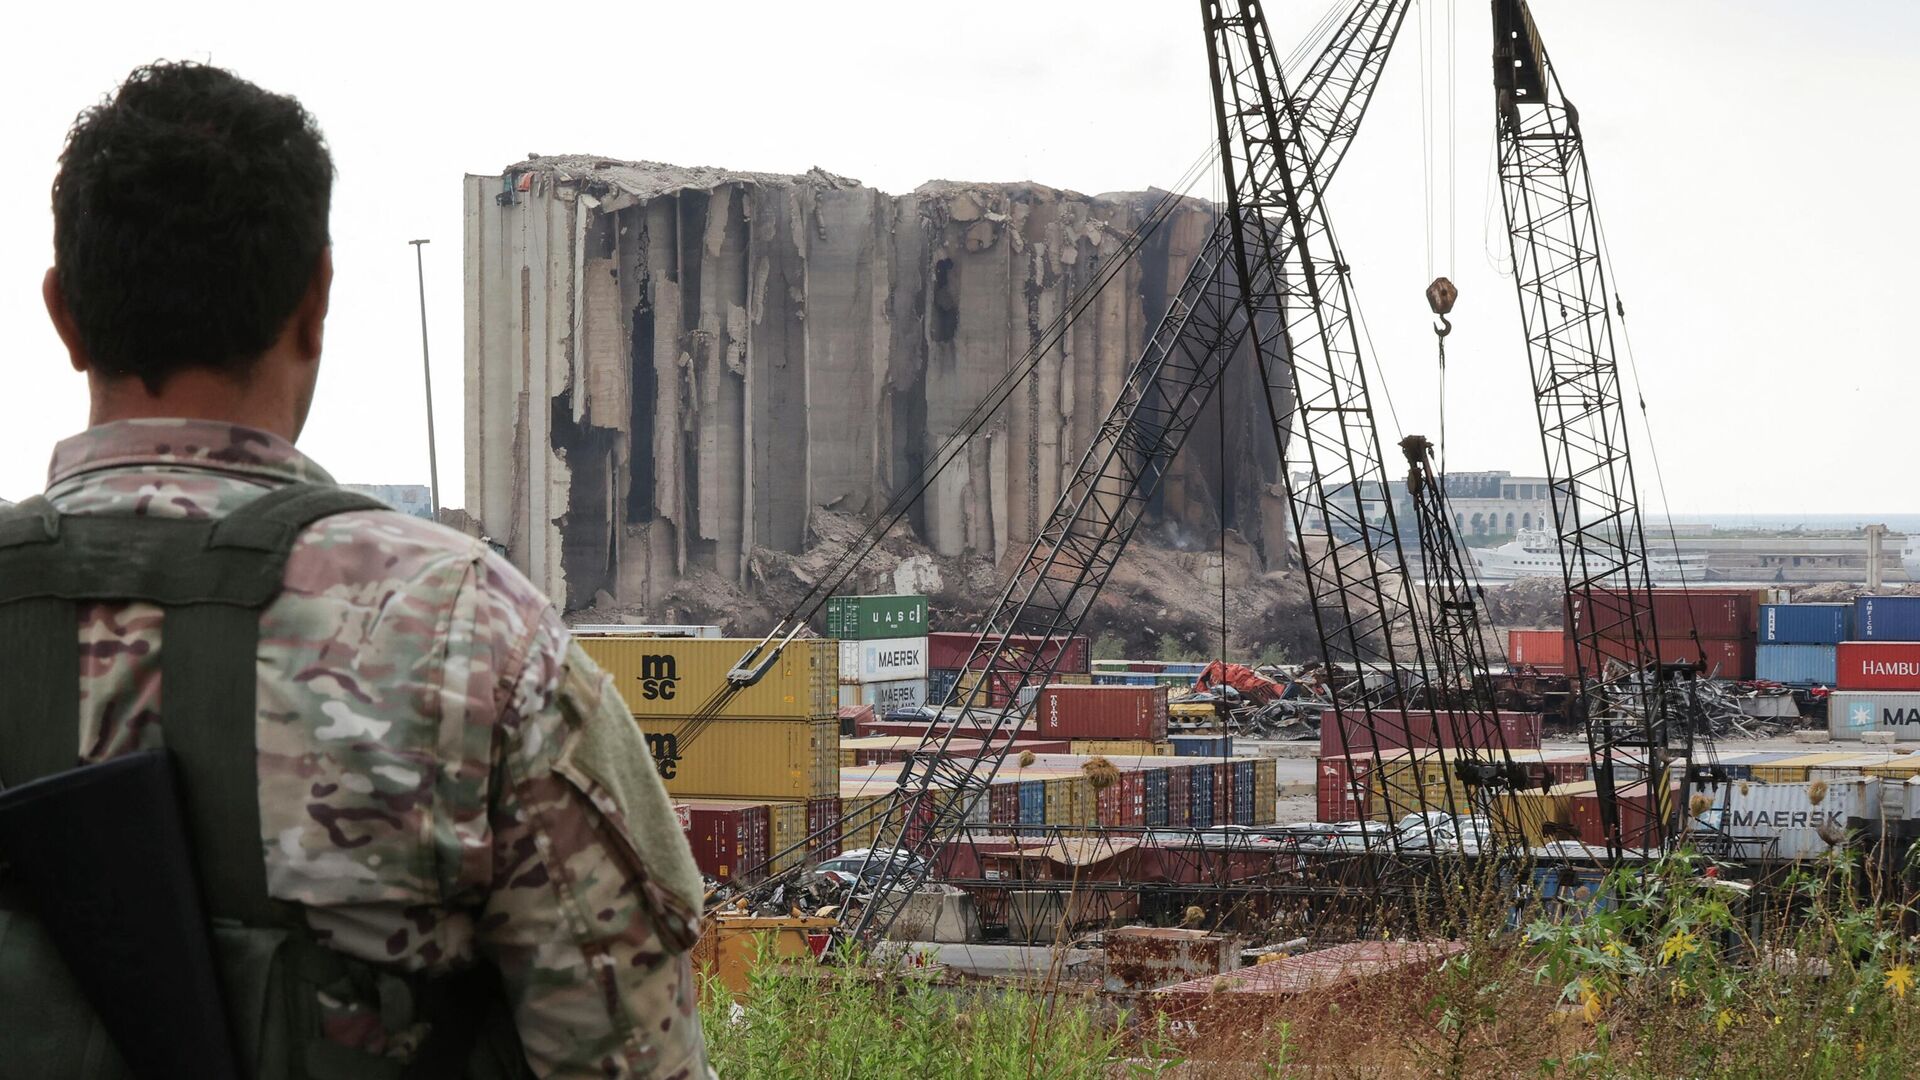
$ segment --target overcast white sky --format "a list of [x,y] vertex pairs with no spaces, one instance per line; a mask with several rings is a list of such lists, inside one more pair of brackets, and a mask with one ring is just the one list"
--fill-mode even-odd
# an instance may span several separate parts
[[[898,193],[929,179],[1025,180],[1091,192],[1170,185],[1210,139],[1210,102],[1196,2],[751,3],[598,6],[331,4],[271,15],[259,4],[94,2],[81,9],[32,4],[9,14],[11,54],[0,72],[10,197],[0,204],[0,497],[37,492],[52,442],[85,426],[85,394],[43,316],[38,282],[52,255],[47,191],[68,123],[138,63],[160,57],[210,60],[303,100],[325,128],[339,171],[332,224],[337,272],[321,388],[302,446],[346,482],[425,483],[426,462],[412,237],[429,237],[426,274],[445,502],[461,503],[461,175],[497,171],[533,150],[794,172],[816,165]],[[1672,506],[1678,512],[1898,512],[1920,510],[1912,480],[1915,155],[1920,148],[1920,6],[1900,0],[1536,0],[1536,19],[1584,121],[1597,188]],[[1513,287],[1495,265],[1504,227],[1492,181],[1487,4],[1456,0],[1457,256],[1450,273],[1462,292],[1449,349],[1449,464],[1455,468],[1541,469]],[[1422,292],[1428,280],[1418,35],[1411,19],[1376,104],[1329,198],[1402,429],[1431,433],[1435,426],[1434,347]],[[1289,41],[1328,8],[1328,0],[1272,1],[1278,33]]]

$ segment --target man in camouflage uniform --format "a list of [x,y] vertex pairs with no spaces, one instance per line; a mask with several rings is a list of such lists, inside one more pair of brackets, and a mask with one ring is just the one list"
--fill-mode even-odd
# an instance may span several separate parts
[[[581,652],[545,597],[482,543],[435,524],[390,512],[356,511],[325,518],[300,535],[286,563],[284,591],[262,613],[257,660],[257,773],[268,894],[296,905],[324,947],[385,969],[421,975],[486,963],[498,967],[527,1061],[538,1076],[707,1076],[688,950],[696,933],[701,883],[638,729],[606,678]],[[82,115],[71,132],[55,187],[56,263],[44,282],[49,313],[92,394],[91,428],[56,447],[46,497],[61,514],[219,518],[277,486],[333,480],[293,446],[312,396],[331,272],[325,225],[333,168],[319,132],[298,104],[212,67],[167,63],[136,71],[112,99]],[[143,603],[95,603],[81,608],[80,761],[99,761],[156,744],[168,720],[158,656],[168,645],[160,609]],[[423,1036],[418,1024],[373,1000],[321,1000],[323,1039],[404,1062]]]

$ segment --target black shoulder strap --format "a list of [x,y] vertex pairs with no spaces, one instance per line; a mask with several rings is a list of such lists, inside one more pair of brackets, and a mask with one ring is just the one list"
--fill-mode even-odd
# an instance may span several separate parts
[[255,672],[260,612],[280,591],[286,559],[305,528],[335,513],[388,508],[377,500],[328,486],[301,483],[273,490],[218,520],[59,515],[40,498],[0,514],[0,658],[0,778],[10,785],[73,767],[77,762],[80,661],[78,604],[85,601],[145,601],[162,605],[161,705],[164,736],[180,774],[202,887],[212,914],[262,926],[280,921],[267,895],[258,807]]
[[[9,787],[73,767],[77,760],[80,654],[76,605],[59,597],[32,596],[0,604],[0,702],[0,785]],[[12,565],[8,551],[51,543],[59,534],[59,516],[45,498],[37,496],[0,512],[0,594],[27,590],[24,578],[35,571],[32,566]],[[69,718],[66,723],[47,722],[45,718]],[[39,677],[49,673],[68,677]]]

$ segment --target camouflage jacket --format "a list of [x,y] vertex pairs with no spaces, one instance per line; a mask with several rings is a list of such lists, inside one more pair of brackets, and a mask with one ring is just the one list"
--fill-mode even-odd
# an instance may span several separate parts
[[[316,938],[336,951],[379,964],[428,973],[480,959],[501,968],[530,1063],[540,1075],[702,1077],[707,1073],[687,950],[696,931],[700,881],[656,775],[639,731],[604,675],[580,652],[548,601],[519,573],[480,543],[436,524],[390,512],[358,512],[321,520],[293,548],[281,596],[263,613],[258,662],[258,761],[262,834],[270,895],[300,905]],[[218,517],[279,484],[332,479],[288,442],[260,431],[209,421],[111,422],[64,441],[55,449],[47,497],[62,513]],[[157,652],[164,640],[161,610],[142,603],[82,607],[81,757],[93,761],[157,744],[164,703]],[[422,1032],[389,1029],[377,1002],[322,1000],[326,1038],[404,1059]]]

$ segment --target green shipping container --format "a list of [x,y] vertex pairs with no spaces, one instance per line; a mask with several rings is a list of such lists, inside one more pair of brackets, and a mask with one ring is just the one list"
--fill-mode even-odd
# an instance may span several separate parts
[[884,595],[880,596],[833,596],[828,599],[826,635],[833,638],[863,640],[925,636],[928,631],[928,607],[926,597],[917,595]]

